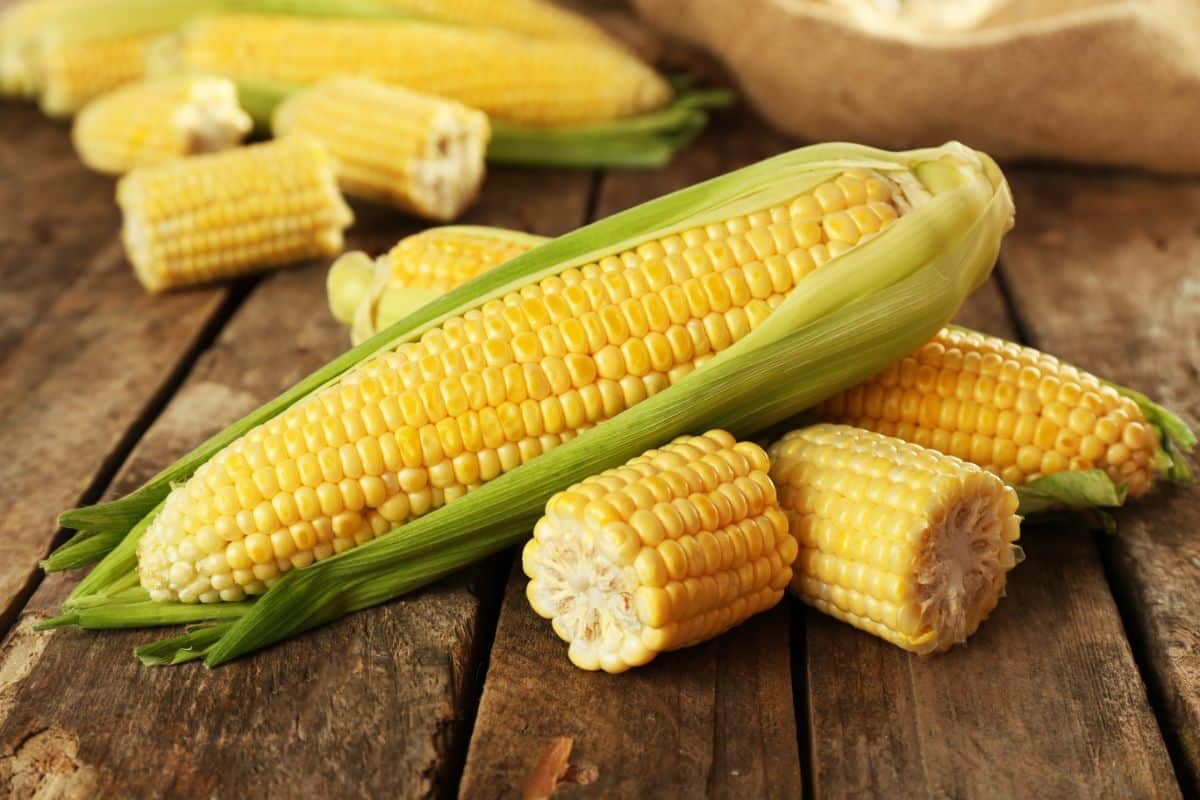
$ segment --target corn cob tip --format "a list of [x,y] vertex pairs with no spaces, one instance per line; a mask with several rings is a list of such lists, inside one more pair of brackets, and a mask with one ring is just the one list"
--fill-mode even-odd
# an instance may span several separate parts
[[978,467],[907,442],[847,426],[822,424],[792,432],[771,447],[772,475],[800,548],[791,588],[802,600],[829,614],[913,652],[924,655],[946,650],[973,634],[1002,598],[1007,574],[1024,556],[1016,543],[1021,529],[1016,492],[995,476]]
[[778,507],[765,453],[754,444],[738,443],[727,432],[716,430],[697,437],[686,436],[553,496],[523,552],[523,567],[530,579],[526,593],[535,612],[551,620],[554,631],[569,644],[568,657],[578,668],[616,673],[648,662],[661,652],[709,639],[777,603],[790,579],[797,548]]

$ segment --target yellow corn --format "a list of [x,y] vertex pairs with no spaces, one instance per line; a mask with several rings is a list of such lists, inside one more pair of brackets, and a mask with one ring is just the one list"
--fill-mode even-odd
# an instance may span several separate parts
[[777,603],[791,580],[797,546],[777,502],[766,453],[754,443],[739,443],[727,432],[716,430],[701,436],[686,436],[575,485],[551,498],[523,553],[528,598],[535,612],[552,621],[555,632],[569,644],[568,657],[578,668],[616,673],[649,662],[660,652],[681,648],[712,638]]
[[366,78],[334,78],[295,95],[276,110],[272,126],[277,136],[300,132],[320,140],[334,158],[340,186],[348,195],[384,201],[429,220],[447,221],[457,217],[476,196],[485,173],[484,159],[491,130],[486,115],[453,101],[382,84]]
[[946,650],[973,634],[1002,598],[1007,574],[1023,556],[1016,544],[1020,530],[1017,494],[997,477],[972,464],[900,440],[846,426],[823,424],[791,432],[770,449],[772,477],[800,548],[790,589],[807,604],[914,653],[927,654]]
[[338,254],[343,246],[342,232],[352,221],[352,215],[338,191],[329,157],[319,143],[306,137],[291,137],[222,153],[192,157],[132,171],[119,182],[116,196],[124,216],[123,237],[130,262],[147,291],[158,291],[243,274],[304,259]]
[[1126,483],[1130,496],[1144,495],[1153,485],[1158,436],[1135,402],[1093,376],[1037,350],[973,332],[945,329],[923,348],[868,381],[819,405],[814,411],[815,416],[896,436],[982,466],[1015,485],[1067,470],[1103,469],[1115,483]]
[[106,37],[83,42],[70,38],[47,37],[42,43],[40,57],[42,80],[40,106],[46,114],[53,117],[71,116],[89,101],[124,84],[137,80],[144,74],[149,46],[162,35],[158,33]]
[[453,500],[673,384],[760,325],[816,264],[865,240],[909,208],[899,187],[883,175],[855,168],[766,209],[677,232],[583,266],[570,268],[447,320],[413,341],[369,358],[342,377],[226,446],[172,492],[138,544],[141,582],[155,600],[216,602],[260,594],[282,573],[361,544]]
[[8,5],[0,14],[0,95],[33,98],[40,92],[41,80],[39,61],[39,38],[45,25],[55,19],[60,12],[70,11],[72,7],[96,2],[96,0],[27,0]]
[[407,13],[433,20],[460,25],[500,29],[542,38],[576,39],[607,42],[607,35],[599,28],[583,17],[545,0],[505,0],[499,3],[492,0],[380,0],[386,5]]
[[358,75],[459,101],[500,120],[544,126],[605,122],[659,108],[670,102],[671,88],[658,74],[632,56],[616,48],[587,42],[528,38],[507,32],[410,21],[294,18],[248,15],[218,15],[197,20],[183,31],[174,56],[180,68],[225,75],[237,81],[304,87],[337,75]]
[[98,171],[119,175],[139,166],[150,166],[193,154],[216,152],[237,146],[252,127],[252,120],[238,105],[235,85],[226,79],[207,77],[175,77],[142,81],[120,88],[89,103],[75,120],[71,137],[83,163]]
[[453,288],[547,241],[544,237],[501,229],[475,226],[442,226],[404,238],[385,255],[374,261],[362,251],[348,253],[339,258],[330,269],[327,284],[331,308],[337,318],[352,327],[352,340],[361,342]]

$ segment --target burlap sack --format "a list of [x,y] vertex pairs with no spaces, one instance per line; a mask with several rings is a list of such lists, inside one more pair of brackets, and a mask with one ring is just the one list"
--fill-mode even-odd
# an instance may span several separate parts
[[1137,166],[1165,172],[1200,173],[1200,3],[1195,0],[893,0],[890,14],[883,0],[636,0],[633,5],[657,28],[708,47],[726,62],[750,99],[774,125],[805,140],[849,140],[892,148],[907,148],[958,139],[1003,159],[1033,158]]

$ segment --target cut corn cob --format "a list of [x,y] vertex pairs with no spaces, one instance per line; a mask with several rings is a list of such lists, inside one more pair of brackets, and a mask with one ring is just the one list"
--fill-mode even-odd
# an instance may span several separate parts
[[523,552],[528,598],[535,612],[552,621],[555,632],[569,644],[568,657],[578,668],[616,673],[648,662],[661,652],[681,648],[709,639],[778,603],[790,580],[797,547],[777,502],[766,453],[754,443],[739,443],[726,431],[714,430],[702,436],[682,436],[659,450],[652,450],[622,466],[589,478],[552,497]]
[[172,60],[175,68],[226,75],[241,83],[283,85],[298,89],[338,75],[359,75],[456,100],[501,120],[540,126],[557,126],[611,121],[662,107],[671,100],[671,87],[649,67],[617,48],[585,42],[527,38],[506,32],[409,21],[287,18],[253,15],[217,15],[201,19],[184,28]]
[[379,0],[382,4],[406,13],[432,20],[475,27],[500,29],[541,38],[576,39],[608,42],[608,37],[602,30],[585,18],[545,0],[505,0],[499,3],[492,0]]
[[252,119],[238,106],[236,88],[229,80],[212,77],[170,77],[142,81],[120,88],[89,103],[75,120],[71,137],[83,162],[94,170],[121,175],[139,166],[151,166],[188,155],[216,152],[237,146],[252,127]]
[[97,0],[26,0],[9,5],[0,14],[0,95],[33,98],[39,94],[41,81],[39,61],[39,38],[44,26],[61,12]]
[[1102,469],[1117,484],[1126,483],[1130,496],[1144,495],[1154,483],[1159,439],[1136,402],[1092,375],[1034,349],[970,331],[948,328],[919,350],[869,380],[820,404],[813,413],[822,419],[849,424],[910,441],[985,467],[1015,486],[1068,470]]
[[790,589],[805,602],[830,615],[919,655],[946,650],[973,634],[1002,598],[1007,574],[1023,556],[1016,544],[1020,530],[1017,493],[995,476],[969,463],[903,441],[847,426],[823,424],[791,432],[771,448],[771,474],[800,549]]
[[161,34],[136,34],[108,37],[82,42],[70,38],[46,37],[41,44],[40,56],[42,91],[40,103],[43,112],[52,117],[63,117],[72,115],[91,100],[123,84],[138,80],[144,73],[148,48]]
[[675,383],[762,324],[790,291],[820,264],[885,229],[910,207],[906,191],[919,192],[871,170],[847,169],[811,189],[761,210],[690,228],[544,279],[447,320],[415,341],[384,352],[221,451],[171,494],[138,546],[141,581],[154,599],[213,602],[260,594],[283,573],[359,545],[457,498]]
[[276,110],[273,121],[274,134],[280,136],[298,132],[320,140],[334,158],[340,186],[349,195],[388,202],[421,217],[445,222],[458,216],[477,194],[484,175],[484,161],[490,129],[486,115],[458,103],[361,78],[334,78],[295,95]]
[[352,223],[352,214],[339,194],[328,154],[316,140],[298,136],[215,154],[198,156],[129,172],[118,184],[117,199],[124,216],[123,237],[128,257],[145,289],[154,292],[234,276],[310,258],[336,255],[343,247],[342,231]]
[[475,226],[442,226],[404,238],[385,255],[375,260],[361,252],[346,253],[334,263],[329,273],[327,284],[331,308],[336,318],[352,327],[352,340],[358,344],[449,290],[547,241],[544,237],[508,230]]

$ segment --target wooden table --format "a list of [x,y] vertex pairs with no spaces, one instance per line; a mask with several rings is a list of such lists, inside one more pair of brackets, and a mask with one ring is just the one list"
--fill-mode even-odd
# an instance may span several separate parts
[[[141,292],[122,256],[111,180],[87,173],[71,154],[66,131],[23,105],[0,108],[0,486],[6,501],[0,523],[0,797],[504,797],[539,796],[536,773],[563,774],[555,797],[605,798],[978,797],[1178,797],[1200,788],[1200,490],[1170,490],[1121,512],[1116,537],[1058,526],[1027,525],[1023,540],[1029,559],[1012,574],[1009,596],[968,646],[929,660],[914,657],[790,601],[711,643],[668,656],[620,677],[583,673],[568,665],[564,647],[523,599],[524,579],[509,553],[407,597],[221,668],[140,666],[130,648],[155,636],[145,631],[34,633],[30,626],[52,614],[80,575],[42,576],[36,563],[63,535],[54,522],[61,509],[126,492],[205,437],[287,386],[347,346],[347,337],[325,309],[323,262],[211,289],[151,297]],[[1200,420],[1200,183],[1131,175],[1012,169],[1019,216],[993,281],[970,299],[962,321],[1037,345],[1100,374],[1140,388],[1193,421]],[[658,195],[788,148],[787,142],[734,114],[670,167],[660,172],[495,170],[469,220],[556,235]],[[359,205],[350,245],[378,253],[417,226],[386,209]]]

